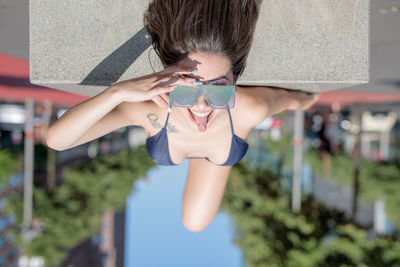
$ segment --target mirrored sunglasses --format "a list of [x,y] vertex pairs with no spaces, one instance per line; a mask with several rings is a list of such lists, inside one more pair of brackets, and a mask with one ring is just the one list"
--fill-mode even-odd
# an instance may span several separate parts
[[209,85],[187,86],[178,85],[174,90],[169,93],[169,101],[171,106],[186,108],[191,108],[195,104],[197,100],[200,96],[204,96],[208,104],[214,109],[220,109],[233,108],[235,103],[236,90],[234,85]]

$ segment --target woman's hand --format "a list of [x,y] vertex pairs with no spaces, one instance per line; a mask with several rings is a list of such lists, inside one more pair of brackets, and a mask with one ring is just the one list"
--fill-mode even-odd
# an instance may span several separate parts
[[292,96],[293,100],[291,104],[288,108],[288,109],[292,110],[296,110],[300,109],[302,110],[306,110],[312,106],[318,99],[320,95],[319,93],[314,93],[299,91],[292,90],[288,90]]
[[178,77],[181,74],[189,74],[193,72],[186,68],[174,66],[171,66],[159,72],[136,78],[115,83],[112,87],[114,90],[118,91],[121,101],[132,102],[139,102],[151,100],[155,102],[159,106],[165,109],[169,107],[168,103],[159,95],[170,92],[176,88],[176,85],[185,85],[194,86],[195,79]]

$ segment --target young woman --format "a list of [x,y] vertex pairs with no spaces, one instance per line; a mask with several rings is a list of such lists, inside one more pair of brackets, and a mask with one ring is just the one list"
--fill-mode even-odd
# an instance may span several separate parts
[[159,72],[129,80],[118,82],[96,96],[71,108],[48,129],[47,143],[49,147],[58,150],[68,149],[95,139],[121,127],[132,125],[142,126],[148,134],[146,145],[151,157],[161,165],[176,165],[189,158],[189,169],[182,202],[182,220],[185,227],[192,231],[201,231],[213,220],[218,211],[232,165],[240,161],[249,148],[245,140],[252,129],[270,115],[289,109],[308,109],[315,101],[317,96],[295,91],[265,87],[245,87],[235,86],[235,82],[245,66],[246,59],[249,52],[258,15],[258,8],[255,0],[155,0],[150,3],[144,18],[144,24],[152,39],[153,46],[165,68]]

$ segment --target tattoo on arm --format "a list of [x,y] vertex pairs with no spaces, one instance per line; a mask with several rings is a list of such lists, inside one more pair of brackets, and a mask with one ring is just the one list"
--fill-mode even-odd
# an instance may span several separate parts
[[[154,128],[159,129],[163,128],[162,124],[160,124],[158,120],[158,116],[157,115],[153,113],[149,113],[148,115],[147,113],[147,117],[150,122]],[[168,133],[179,133],[178,129],[175,126],[170,123],[168,123],[166,128]]]
[[149,113],[148,115],[147,113],[147,117],[150,122],[154,128],[158,129],[162,128],[162,126],[158,121],[158,117],[157,115],[153,113]]

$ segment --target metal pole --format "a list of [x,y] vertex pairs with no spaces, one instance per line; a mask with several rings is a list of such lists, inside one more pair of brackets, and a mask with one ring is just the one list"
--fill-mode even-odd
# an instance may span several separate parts
[[357,122],[359,126],[359,130],[357,133],[356,138],[356,142],[353,155],[354,161],[353,187],[352,206],[352,219],[354,223],[356,221],[356,217],[358,210],[358,197],[360,186],[360,180],[361,158],[362,144],[361,140],[363,139],[363,113],[365,109],[363,105],[359,105],[356,110],[357,116]]
[[387,160],[389,159],[390,151],[390,130],[386,130],[388,131],[381,132],[380,135],[380,145],[379,147],[381,159],[386,161]]
[[292,210],[297,213],[300,212],[301,206],[301,183],[302,161],[302,145],[303,141],[304,121],[304,110],[295,110],[294,136],[293,140],[294,152],[294,170],[292,186]]
[[25,130],[24,153],[24,198],[23,221],[23,226],[25,230],[31,225],[32,219],[32,196],[33,174],[34,146],[34,139],[33,141],[34,133],[34,127],[33,123],[34,111],[34,102],[32,99],[28,99],[25,101],[26,113]]

